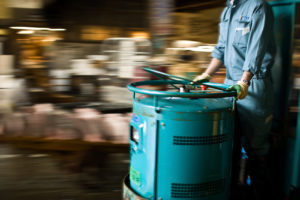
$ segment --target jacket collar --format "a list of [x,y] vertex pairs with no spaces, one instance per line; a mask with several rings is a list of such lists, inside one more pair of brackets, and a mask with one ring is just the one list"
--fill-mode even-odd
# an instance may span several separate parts
[[233,4],[231,4],[231,0],[227,0],[227,3],[226,4],[228,7],[235,6],[246,1],[248,0],[234,0]]

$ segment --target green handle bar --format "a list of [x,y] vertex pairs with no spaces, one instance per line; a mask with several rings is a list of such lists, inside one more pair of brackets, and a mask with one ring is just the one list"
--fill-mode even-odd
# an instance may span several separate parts
[[[155,70],[154,70],[150,68],[142,68],[146,71],[150,73],[163,80],[168,80],[166,79],[175,80],[179,82],[176,84],[191,85],[196,85],[198,84],[192,81],[191,80],[176,76],[162,72]],[[231,86],[229,85],[218,83],[209,82],[205,82],[200,84],[203,85],[213,88],[221,90],[225,90],[229,88]]]
[[[230,87],[230,85],[221,84],[208,82],[202,84],[207,86],[221,90],[222,91],[216,92],[203,91],[187,92],[183,92],[161,91],[142,88],[138,88],[138,86],[144,86],[148,85],[149,86],[172,84],[182,84],[182,81],[178,80],[150,80],[146,81],[134,82],[127,85],[127,88],[132,92],[146,95],[157,96],[177,97],[192,98],[216,98],[231,97],[235,97],[237,92],[233,91],[226,91],[226,88]],[[198,85],[194,85],[194,86],[198,87],[200,86]]]

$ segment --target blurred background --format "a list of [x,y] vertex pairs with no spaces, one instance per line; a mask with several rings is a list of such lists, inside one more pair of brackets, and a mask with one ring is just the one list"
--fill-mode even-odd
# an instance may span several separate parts
[[[129,82],[153,79],[152,75],[143,71],[143,67],[148,67],[171,74],[191,79],[204,71],[210,60],[210,55],[214,45],[217,41],[219,17],[225,5],[225,0],[68,0],[0,0],[0,198],[4,200],[19,199],[121,199],[122,178],[128,173],[129,155],[129,122],[131,118],[131,94],[126,87]],[[300,86],[300,8],[297,4],[293,40],[292,87],[289,99],[289,115],[295,128],[298,109],[298,90]],[[222,83],[226,74],[224,66],[211,81]]]

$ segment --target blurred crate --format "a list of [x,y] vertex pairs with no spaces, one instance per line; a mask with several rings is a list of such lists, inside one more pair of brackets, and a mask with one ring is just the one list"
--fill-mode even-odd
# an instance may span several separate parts
[[[131,113],[115,113],[101,114],[98,110],[90,108],[77,108],[71,111],[55,109],[51,104],[41,104],[24,108],[17,113],[6,114],[0,116],[0,142],[16,142],[19,144],[31,146],[36,142],[43,144],[50,145],[53,150],[68,150],[69,147],[64,147],[62,144],[66,143],[72,145],[78,143],[87,146],[89,142],[91,146],[98,145],[109,145],[114,146],[114,144],[127,144],[129,136],[129,122],[131,118]],[[79,146],[75,149],[83,148]],[[44,148],[43,146],[39,146],[39,147]]]
[[69,70],[51,70],[49,71],[50,81],[50,85],[51,91],[56,92],[70,92],[71,88],[71,71]]
[[77,100],[78,101],[87,101],[85,102],[94,101],[98,101],[99,99],[99,86],[98,75],[72,75],[71,78],[71,95],[75,97]]
[[101,89],[101,100],[105,102],[120,103],[124,103],[131,104],[132,100],[132,95],[130,91],[125,87],[116,86],[110,85],[106,85],[108,86],[102,86]]

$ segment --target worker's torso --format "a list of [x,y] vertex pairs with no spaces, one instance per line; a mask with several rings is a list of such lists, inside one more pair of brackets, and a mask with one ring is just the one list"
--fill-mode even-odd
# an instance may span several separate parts
[[[242,77],[243,71],[242,69],[244,64],[248,43],[252,41],[249,38],[252,26],[252,16],[258,6],[257,0],[236,0],[237,2],[233,5],[229,4],[224,10],[221,16],[220,29],[220,33],[221,41],[224,41],[225,50],[224,51],[224,64],[227,69],[227,79],[238,80]],[[273,59],[270,60],[270,56],[273,58],[274,52],[272,49],[273,44],[270,42],[264,57],[259,73],[254,76],[254,78],[263,78],[270,75],[270,69],[273,63]],[[270,31],[270,36],[268,36],[273,38],[272,31]],[[249,56],[256,56],[254,55],[246,55]]]

